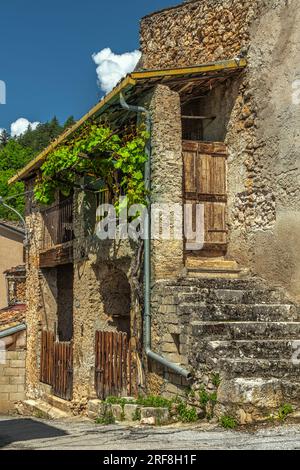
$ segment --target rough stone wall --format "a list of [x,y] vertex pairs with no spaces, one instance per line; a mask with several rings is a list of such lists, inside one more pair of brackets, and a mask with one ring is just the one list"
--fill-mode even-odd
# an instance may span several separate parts
[[[242,50],[247,53],[248,67],[234,85],[230,82],[225,90],[220,87],[214,91],[209,99],[221,100],[222,94],[232,94],[234,101],[226,108],[229,113],[225,122],[217,122],[222,128],[220,135],[228,146],[229,153],[228,166],[228,220],[229,236],[228,257],[234,259],[253,273],[263,277],[273,284],[283,286],[294,299],[300,300],[300,246],[297,242],[297,234],[300,228],[299,153],[299,104],[293,104],[293,84],[300,74],[297,66],[299,54],[299,6],[297,0],[246,0],[207,0],[189,2],[175,8],[151,15],[143,19],[141,25],[141,40],[143,55],[143,67],[152,68],[191,65],[235,57]],[[215,131],[203,136],[209,140],[218,137]]]
[[0,413],[6,413],[15,409],[16,404],[24,399],[25,395],[24,391],[25,387],[25,361],[26,351],[6,351],[5,354],[1,353],[1,358],[4,357],[4,363],[0,362]]
[[[138,257],[138,249],[136,245],[127,240],[117,241],[100,241],[95,234],[96,197],[89,193],[75,192],[74,223],[75,240],[74,245],[74,340],[74,378],[73,397],[74,405],[79,409],[85,406],[87,399],[95,396],[94,380],[95,366],[95,334],[96,330],[109,331],[122,331],[131,332],[139,338],[142,329],[136,325],[140,322],[140,305],[137,297],[135,280],[134,265]],[[117,308],[113,296],[119,299],[119,304]],[[112,291],[113,286],[121,291]],[[129,289],[127,284],[128,279]]]
[[260,3],[256,0],[200,0],[191,1],[177,7],[158,12],[143,18],[141,22],[141,49],[143,54],[142,67],[149,69],[175,67],[193,65],[236,57],[249,42],[249,26],[256,11],[256,7]]
[[[182,233],[182,174],[183,170],[182,155],[182,139],[180,99],[178,93],[171,91],[167,86],[158,85],[155,90],[151,100],[150,107],[152,118],[152,142],[151,195],[152,205],[161,204],[178,205],[181,222],[181,235]],[[154,280],[166,278],[175,277],[182,273],[183,267],[183,241],[173,236],[171,240],[157,239],[152,240],[152,275]],[[174,235],[174,222],[171,215],[171,236]],[[152,229],[154,229],[155,223],[154,217],[152,217]],[[166,215],[168,215],[168,210],[166,207]]]
[[284,286],[296,300],[300,300],[300,247],[297,241],[300,227],[300,200],[299,181],[300,173],[299,156],[300,140],[298,131],[300,106],[293,103],[293,83],[299,75],[298,61],[300,50],[300,33],[298,28],[300,17],[298,1],[262,1],[260,16],[256,18],[251,31],[249,54],[249,67],[233,112],[226,140],[230,149],[229,166],[229,209],[230,237],[229,254],[240,262],[272,283]]
[[21,266],[19,267],[10,269],[5,272],[6,281],[7,285],[7,289],[8,305],[13,305],[17,303],[26,303],[26,274],[25,267]]
[[[185,323],[188,318],[181,318],[178,307],[179,302],[178,295],[178,287],[171,286],[166,280],[156,282],[152,289],[151,302],[152,324],[152,350],[174,363],[178,364],[185,368],[189,368],[188,355],[189,351],[188,346],[188,338],[186,334],[186,325]],[[183,378],[161,367],[157,363],[151,362],[149,366],[149,372],[147,376],[147,389],[148,393],[158,395],[162,394],[173,396],[179,395],[184,395],[188,384]]]
[[[38,207],[34,202],[33,197],[29,197],[26,202],[25,213],[25,218],[30,236],[30,242],[26,256],[26,270],[27,274],[26,285],[26,296],[28,301],[26,317],[27,329],[27,344],[26,367],[26,394],[28,398],[35,398],[40,396],[41,392],[39,379],[40,339],[40,333],[45,316],[45,312],[41,284],[41,279],[39,267],[39,251],[42,234],[42,219]],[[32,190],[33,186],[33,180],[26,183],[26,191]]]

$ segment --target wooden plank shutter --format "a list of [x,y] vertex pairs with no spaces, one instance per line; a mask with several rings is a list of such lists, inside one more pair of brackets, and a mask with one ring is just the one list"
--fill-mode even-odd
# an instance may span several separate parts
[[[227,208],[227,153],[226,146],[222,143],[214,143],[183,141],[184,183],[184,195],[185,203],[189,203],[193,205],[193,228],[195,231],[196,225],[196,209],[195,211],[196,204],[203,204],[204,208],[204,245],[200,254],[204,256],[216,253],[216,256],[226,253],[227,243],[226,212]],[[186,240],[186,248],[189,252],[190,240]]]

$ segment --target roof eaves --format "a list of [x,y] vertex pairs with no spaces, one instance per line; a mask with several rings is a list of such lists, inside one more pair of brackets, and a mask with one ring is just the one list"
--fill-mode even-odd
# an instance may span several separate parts
[[185,75],[191,75],[204,74],[210,72],[218,72],[218,71],[243,68],[247,66],[247,60],[243,58],[237,58],[224,61],[207,63],[207,64],[179,68],[175,68],[156,70],[148,70],[131,73],[126,77],[107,95],[86,114],[69,129],[59,137],[26,166],[10,179],[8,183],[12,184],[19,180],[23,180],[29,177],[33,171],[38,169],[45,160],[48,154],[80,128],[80,126],[90,118],[103,113],[117,98],[120,92],[126,93],[126,91],[135,86],[139,81],[146,80],[157,79],[167,77],[181,77]]
[[119,93],[127,88],[136,85],[134,80],[130,75],[125,78],[108,94],[87,113],[70,128],[62,134],[55,140],[44,150],[35,158],[30,162],[22,169],[15,174],[7,183],[12,184],[19,180],[24,179],[29,176],[31,172],[40,167],[49,153],[54,150],[57,146],[67,139],[75,132],[80,128],[80,126],[90,118],[96,116],[100,112],[104,112],[108,105]]

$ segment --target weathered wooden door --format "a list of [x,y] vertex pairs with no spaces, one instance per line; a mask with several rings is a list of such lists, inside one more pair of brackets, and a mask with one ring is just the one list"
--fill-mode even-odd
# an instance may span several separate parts
[[53,371],[54,369],[53,378],[53,391],[54,395],[66,400],[71,400],[73,391],[73,347],[72,342],[54,342],[54,362]]
[[127,333],[119,332],[111,332],[97,331],[95,342],[95,383],[96,393],[99,399],[104,399],[110,396],[131,396],[136,394],[136,388],[134,379],[135,375],[132,360],[132,353],[130,343]]
[[185,204],[191,204],[193,208],[192,223],[194,232],[197,230],[196,217],[196,206],[200,204],[203,209],[201,213],[203,218],[203,234],[202,238],[203,242],[201,249],[193,248],[193,241],[186,238],[186,251],[189,252],[197,253],[201,256],[219,256],[226,253],[227,245],[226,211],[227,209],[227,178],[226,174],[227,164],[227,152],[225,144],[221,143],[209,142],[183,141],[184,183],[184,200]]
[[41,351],[40,374],[40,380],[41,382],[52,386],[52,390],[53,394],[63,399],[68,400],[72,400],[73,382],[73,342],[56,342],[54,332],[42,331],[41,340]]

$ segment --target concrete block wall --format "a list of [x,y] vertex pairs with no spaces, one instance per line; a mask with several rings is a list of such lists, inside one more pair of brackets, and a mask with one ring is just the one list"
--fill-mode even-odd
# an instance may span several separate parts
[[26,351],[6,351],[4,364],[0,364],[0,413],[6,413],[13,410],[17,402],[24,400],[25,396],[25,361]]

